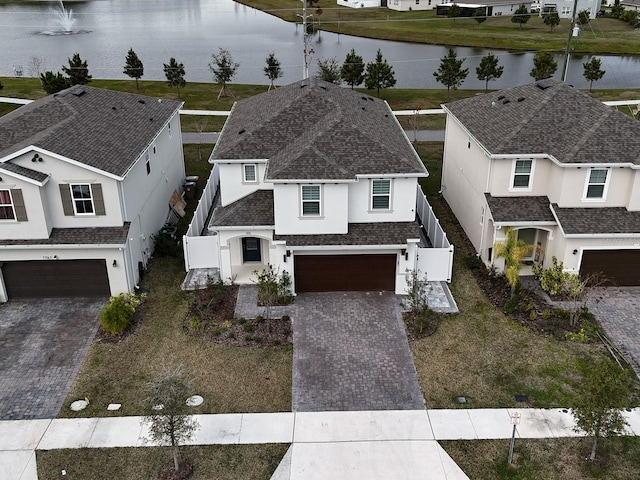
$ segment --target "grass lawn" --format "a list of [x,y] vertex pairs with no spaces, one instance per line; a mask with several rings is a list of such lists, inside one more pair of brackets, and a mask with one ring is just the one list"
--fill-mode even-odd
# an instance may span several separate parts
[[456,441],[444,441],[439,443],[472,480],[580,480],[594,478],[624,480],[634,480],[638,478],[638,458],[640,458],[640,439],[636,437],[615,437],[601,441],[600,456],[594,463],[587,461],[591,446],[591,440],[583,438],[539,439],[516,439],[514,451],[514,466],[507,466],[507,460],[510,440]]
[[[37,451],[37,461],[38,479],[49,480],[64,478],[75,479],[108,480],[118,479],[125,480],[146,480],[156,478],[157,473],[172,458],[168,448],[132,448],[90,449],[73,449]],[[195,467],[191,480],[268,480],[271,476],[288,448],[286,444],[266,444],[264,445],[226,445],[181,447],[181,456]],[[61,470],[66,470],[66,477],[61,476]]]
[[[334,0],[320,0],[317,4],[307,10],[307,14],[315,14],[310,21],[319,22],[321,29],[338,33],[389,40],[444,45],[478,47],[509,50],[525,50],[532,51],[547,50],[564,51],[570,24],[567,19],[562,19],[559,25],[551,31],[536,14],[520,29],[508,15],[490,17],[479,26],[473,18],[450,19],[436,16],[434,11],[422,11],[400,12],[384,8],[368,8],[356,9],[337,6]],[[591,19],[590,25],[582,29],[579,40],[573,39],[573,50],[578,53],[623,54],[637,55],[640,32],[625,22],[610,18]],[[299,22],[300,4],[298,0],[241,0],[241,3],[251,6],[288,21]],[[318,7],[322,10],[321,16],[315,13]]]

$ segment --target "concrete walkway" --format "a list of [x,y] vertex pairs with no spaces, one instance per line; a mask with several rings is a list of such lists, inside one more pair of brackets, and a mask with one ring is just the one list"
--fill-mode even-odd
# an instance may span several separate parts
[[[427,471],[431,480],[462,480],[468,478],[436,441],[443,440],[509,439],[512,432],[510,420],[513,409],[458,409],[454,410],[424,410],[337,412],[295,412],[248,414],[196,415],[200,427],[190,445],[278,443],[292,443],[291,448],[274,474],[272,480],[300,480],[338,478],[360,479],[383,478],[390,480],[424,479]],[[3,480],[37,480],[35,450],[75,448],[136,447],[154,445],[146,440],[148,430],[141,417],[113,417],[105,418],[0,421],[0,470]],[[583,436],[573,431],[574,422],[570,411],[562,409],[517,409],[521,416],[516,437],[521,438],[555,438]],[[640,408],[625,412],[629,435],[640,435]]]

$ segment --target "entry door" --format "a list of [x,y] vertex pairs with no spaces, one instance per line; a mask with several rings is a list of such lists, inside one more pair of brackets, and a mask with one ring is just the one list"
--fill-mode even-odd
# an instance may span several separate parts
[[247,237],[242,239],[243,262],[261,262],[260,240],[259,238],[251,237]]

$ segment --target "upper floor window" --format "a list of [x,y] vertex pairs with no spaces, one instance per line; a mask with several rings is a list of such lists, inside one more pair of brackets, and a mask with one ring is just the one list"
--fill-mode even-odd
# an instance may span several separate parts
[[257,180],[257,168],[255,164],[246,164],[248,165],[243,165],[243,178],[244,182],[256,182]]
[[0,220],[15,220],[15,214],[14,207],[10,191],[8,190],[0,190]]
[[516,188],[518,189],[531,187],[531,179],[533,167],[533,160],[516,160],[514,163],[512,179],[512,188]]
[[567,6],[563,6],[561,11],[561,15],[570,15],[571,13],[571,8]]
[[386,210],[390,209],[390,194],[391,180],[386,179],[384,180],[372,180],[372,200],[371,205],[374,210],[382,209]]
[[585,199],[604,199],[608,175],[608,170],[604,169],[591,169],[588,176],[585,194]]
[[303,185],[301,189],[302,215],[305,216],[315,216],[320,215],[320,203],[321,199],[320,186],[318,185]]
[[71,184],[71,189],[74,211],[76,215],[89,214],[94,214],[94,208],[92,192],[90,184]]

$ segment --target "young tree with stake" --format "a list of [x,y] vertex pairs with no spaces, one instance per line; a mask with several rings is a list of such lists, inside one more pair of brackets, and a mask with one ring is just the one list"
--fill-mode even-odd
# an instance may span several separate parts
[[274,83],[278,78],[282,77],[283,74],[280,62],[275,56],[273,52],[267,56],[266,61],[266,65],[264,68],[264,72],[267,77],[270,81],[268,91],[275,87]]
[[488,82],[495,79],[500,78],[503,72],[504,68],[503,66],[499,66],[499,60],[494,54],[490,53],[481,59],[479,66],[476,69],[477,78],[482,81],[485,81],[485,92],[488,92]]
[[130,77],[135,79],[136,83],[136,89],[140,88],[138,82],[143,75],[144,71],[143,63],[139,58],[134,50],[130,48],[127,54],[123,73]]
[[240,63],[235,63],[229,51],[220,47],[217,54],[212,54],[212,62],[208,65],[213,75],[214,81],[222,86],[217,98],[218,100],[222,96],[234,95],[227,89],[226,84],[232,80],[236,73]]
[[183,63],[178,63],[174,57],[171,57],[168,64],[163,64],[164,72],[166,77],[168,81],[168,85],[172,87],[176,87],[178,91],[178,98],[180,98],[180,88],[185,86],[186,82],[184,79],[185,72]]
[[447,55],[441,58],[440,66],[436,72],[432,72],[437,82],[441,83],[447,87],[448,100],[451,100],[450,90],[453,88],[454,90],[461,86],[468,74],[469,70],[468,68],[463,69],[462,65],[466,59],[457,60],[457,53],[451,48],[449,48]]

